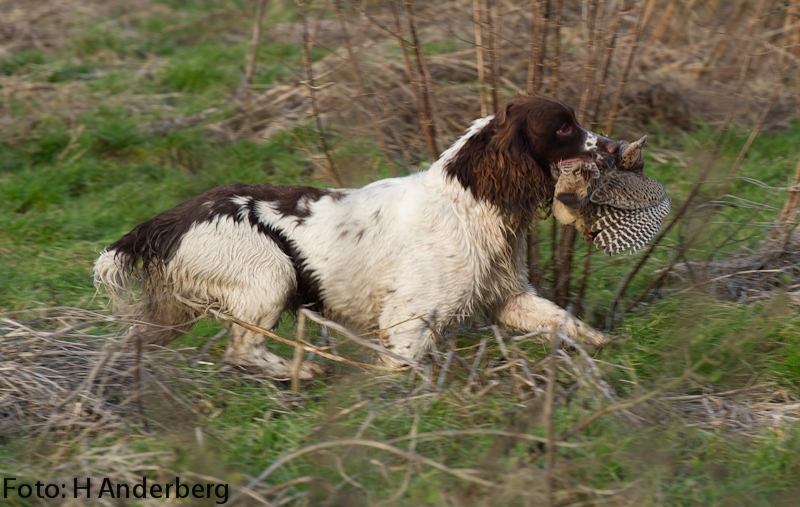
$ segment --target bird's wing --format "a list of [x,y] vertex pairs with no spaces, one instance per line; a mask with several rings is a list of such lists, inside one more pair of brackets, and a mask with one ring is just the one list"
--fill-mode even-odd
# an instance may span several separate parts
[[626,210],[644,209],[658,206],[667,198],[666,189],[657,181],[635,172],[619,171],[612,170],[605,174],[597,184],[590,197],[590,201],[599,205],[605,205]]
[[670,201],[665,196],[662,201],[655,206],[637,209],[624,209],[608,206],[599,206],[596,219],[592,225],[591,230],[597,233],[594,238],[595,245],[609,255],[615,255],[629,249],[631,254],[638,250],[652,239],[659,232],[663,219],[670,212]]

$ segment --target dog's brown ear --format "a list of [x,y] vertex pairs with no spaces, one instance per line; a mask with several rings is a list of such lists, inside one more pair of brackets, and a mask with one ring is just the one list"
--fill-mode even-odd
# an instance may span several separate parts
[[446,172],[457,179],[479,199],[485,200],[497,206],[505,212],[527,216],[549,205],[552,194],[548,175],[536,164],[534,140],[530,138],[527,122],[530,104],[524,97],[518,97],[503,104],[495,116],[481,131],[470,137],[452,160],[447,164]]
[[535,139],[531,137],[528,122],[530,120],[532,103],[524,97],[515,97],[502,105],[495,118],[495,130],[493,136],[493,145],[489,151],[494,154],[497,164],[497,170],[505,182],[505,188],[498,190],[507,196],[507,204],[514,208],[532,212],[548,203],[551,195],[549,175],[545,172],[549,169],[540,167],[536,160],[537,147]]
[[[520,128],[524,128],[524,116],[519,115],[521,107],[512,99],[501,105],[492,122],[494,130],[493,136],[494,148],[497,152],[502,153],[507,151],[513,144]],[[518,119],[515,123],[513,115],[521,116],[522,125]]]

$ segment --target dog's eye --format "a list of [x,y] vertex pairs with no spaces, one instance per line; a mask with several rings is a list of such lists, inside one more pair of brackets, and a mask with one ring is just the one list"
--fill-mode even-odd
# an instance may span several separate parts
[[563,136],[570,135],[572,132],[572,126],[569,124],[565,123],[557,132],[557,134]]

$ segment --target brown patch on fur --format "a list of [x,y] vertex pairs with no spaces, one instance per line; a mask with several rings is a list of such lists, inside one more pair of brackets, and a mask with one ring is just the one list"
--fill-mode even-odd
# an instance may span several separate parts
[[[251,225],[258,227],[259,231],[281,244],[280,235],[273,229],[264,226],[257,218],[254,212],[253,203],[257,201],[266,201],[274,204],[279,214],[295,216],[302,219],[309,215],[308,205],[325,196],[339,198],[343,195],[335,191],[310,187],[235,184],[215,188],[192,198],[168,210],[137,226],[119,240],[108,247],[108,251],[116,251],[118,255],[124,255],[131,269],[135,268],[139,261],[142,260],[142,270],[146,271],[152,263],[165,264],[169,262],[178,248],[184,235],[194,224],[211,221],[221,216],[231,218],[237,223],[242,221],[241,211],[246,208],[248,213],[247,217]],[[249,198],[250,202],[245,206],[231,201],[235,197]]]
[[[234,184],[215,188],[192,198],[168,210],[137,226],[107,249],[124,259],[131,271],[136,271],[139,264],[144,286],[143,297],[150,292],[146,290],[149,278],[159,277],[161,269],[170,261],[179,247],[184,236],[194,224],[212,221],[220,217],[231,218],[236,224],[246,220],[262,234],[270,238],[294,263],[296,274],[297,289],[291,306],[295,309],[307,304],[320,311],[321,301],[319,282],[313,272],[305,268],[306,261],[287,238],[277,230],[259,220],[254,208],[257,202],[269,202],[281,215],[298,217],[301,221],[310,215],[309,205],[326,196],[338,199],[347,194],[341,191],[308,187],[291,186]],[[157,301],[149,302],[145,299],[144,310],[154,321],[177,322],[185,321],[168,318],[161,319],[163,311],[155,307],[163,303]],[[245,198],[249,201],[245,204],[233,202],[236,197]],[[164,339],[173,333],[164,331]],[[148,309],[147,305],[154,305],[153,309]]]
[[[550,166],[562,160],[573,158],[599,158],[598,162],[612,158],[613,149],[606,147],[614,142],[604,138],[599,138],[597,152],[589,153],[584,150],[586,130],[578,124],[572,108],[556,100],[541,96],[520,95],[507,101],[487,126],[468,140],[446,168],[447,173],[471,191],[476,198],[488,201],[507,213],[528,218],[538,209],[545,209],[552,200],[555,182],[550,175]],[[569,127],[569,134],[558,133],[565,127]]]

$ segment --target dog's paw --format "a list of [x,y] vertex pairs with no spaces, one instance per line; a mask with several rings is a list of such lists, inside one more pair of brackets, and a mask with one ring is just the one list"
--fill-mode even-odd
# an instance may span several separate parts
[[[318,376],[324,376],[325,372],[325,368],[321,364],[309,361],[305,361],[301,363],[299,374],[299,378],[302,380],[312,380]],[[289,375],[291,377],[291,371]]]
[[598,331],[587,325],[579,321],[577,328],[577,334],[576,341],[582,344],[594,348],[598,348],[614,339],[608,335]]
[[[293,376],[293,361],[270,354],[263,354],[259,356],[248,356],[227,354],[225,360],[227,364],[245,369],[253,372],[257,372],[264,376],[277,380],[291,380]],[[323,366],[317,363],[309,361],[302,361],[298,373],[299,380],[312,380],[317,377],[325,374],[325,370]]]

